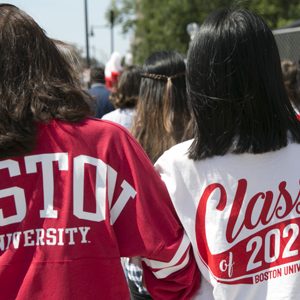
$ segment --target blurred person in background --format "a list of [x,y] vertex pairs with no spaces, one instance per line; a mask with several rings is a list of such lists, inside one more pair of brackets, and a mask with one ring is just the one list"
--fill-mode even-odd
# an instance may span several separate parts
[[132,124],[135,113],[135,108],[138,101],[138,97],[139,93],[141,78],[141,69],[138,67],[131,66],[133,67],[127,67],[122,73],[118,81],[117,86],[116,92],[111,93],[110,99],[116,109],[113,111],[103,116],[102,119],[107,120],[113,121],[129,129],[132,127]]
[[118,79],[123,69],[122,64],[122,57],[120,53],[116,51],[111,54],[111,56],[105,66],[105,80],[106,86],[110,91],[115,92],[117,85]]
[[299,119],[300,105],[300,96],[299,75],[299,66],[294,62],[290,60],[283,60],[281,63],[281,67],[283,76],[283,80],[287,91],[288,96],[293,106],[297,113]]
[[147,286],[155,299],[190,299],[199,285],[199,274],[189,242],[176,216],[165,186],[141,148],[125,129],[111,122],[90,118],[89,96],[82,89],[68,62],[52,41],[31,17],[13,5],[0,4],[0,151],[0,283],[1,299],[35,299],[39,300],[76,299],[129,299],[128,288],[120,261],[121,256],[142,256],[145,270]]
[[95,113],[96,111],[95,117],[100,118],[104,115],[114,110],[115,108],[111,102],[109,98],[110,96],[110,92],[105,85],[105,81],[104,68],[102,67],[92,67],[90,73],[91,87],[88,91],[95,101],[94,103],[95,105]]
[[[142,69],[142,77],[136,115],[134,121],[132,132],[135,137],[141,145],[153,163],[166,150],[172,146],[193,136],[190,127],[191,117],[187,102],[185,75],[186,66],[183,58],[180,54],[174,51],[160,51],[152,54],[145,62]],[[143,275],[140,267],[138,258],[132,258],[126,260],[125,267],[131,293],[131,299],[151,299],[143,285]]]
[[273,34],[263,19],[254,13],[243,9],[221,9],[211,14],[204,22],[191,44],[187,60],[187,89],[195,123],[195,138],[175,146],[164,153],[157,161],[156,167],[166,184],[176,211],[192,243],[202,276],[201,287],[196,299],[214,300],[267,300],[300,299],[300,273],[298,268],[300,261],[300,240],[299,236],[300,216],[299,202],[300,188],[299,184],[300,172],[300,124],[286,92],[282,78],[279,53]]

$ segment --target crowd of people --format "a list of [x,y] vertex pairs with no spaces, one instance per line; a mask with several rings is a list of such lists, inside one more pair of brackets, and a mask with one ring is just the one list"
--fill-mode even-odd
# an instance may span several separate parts
[[67,300],[119,299],[238,300],[295,300],[300,298],[300,240],[299,236],[300,216],[299,200],[300,162],[297,158],[300,152],[299,93],[299,69],[297,63],[280,59],[272,32],[263,19],[255,13],[244,9],[219,9],[208,16],[193,39],[186,57],[175,51],[164,50],[152,53],[141,66],[121,66],[120,57],[113,54],[118,67],[110,74],[104,66],[92,68],[90,89],[83,88],[80,79],[77,60],[68,44],[48,37],[40,26],[25,12],[10,4],[0,4],[0,179],[0,299]]

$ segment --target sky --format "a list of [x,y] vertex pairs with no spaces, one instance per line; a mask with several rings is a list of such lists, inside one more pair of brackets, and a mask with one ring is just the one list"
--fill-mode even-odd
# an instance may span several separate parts
[[[46,32],[49,37],[61,40],[66,42],[75,44],[86,53],[85,23],[84,0],[7,0],[5,1],[0,1],[0,3],[8,3],[16,6],[23,10],[33,18]],[[89,33],[94,27],[94,36],[89,36],[90,52],[90,56],[96,57],[100,62],[104,63],[109,59],[111,51],[111,33],[110,28],[105,18],[105,12],[109,8],[111,0],[87,0],[88,6],[88,13]],[[130,37],[122,35],[120,26],[116,26],[114,30],[114,50],[119,52],[124,55],[130,50]]]

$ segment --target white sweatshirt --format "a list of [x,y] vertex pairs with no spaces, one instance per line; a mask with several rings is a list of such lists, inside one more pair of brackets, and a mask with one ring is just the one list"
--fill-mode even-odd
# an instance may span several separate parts
[[197,298],[208,300],[212,299],[241,300],[266,300],[300,299],[300,239],[299,235],[300,217],[300,144],[290,144],[281,150],[262,154],[228,154],[198,161],[189,160],[187,153],[192,141],[187,141],[172,148],[164,153],[156,163],[156,167],[166,184],[176,211],[192,243],[193,248],[202,277],[201,287]]

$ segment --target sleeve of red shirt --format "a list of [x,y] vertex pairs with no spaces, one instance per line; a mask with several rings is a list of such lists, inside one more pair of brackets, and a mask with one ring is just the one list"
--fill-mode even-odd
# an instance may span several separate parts
[[[189,239],[184,232],[183,228],[178,219],[165,186],[147,156],[138,144],[127,132],[123,131],[119,137],[110,142],[111,151],[114,155],[115,167],[118,171],[118,178],[124,178],[137,193],[129,200],[117,218],[112,215],[114,210],[110,209],[112,224],[119,248],[120,256],[125,257],[142,256],[145,281],[147,288],[154,299],[181,299],[179,300],[190,299],[199,287],[200,283],[200,273],[195,260]],[[113,208],[119,192],[115,192],[112,201],[111,208]]]

